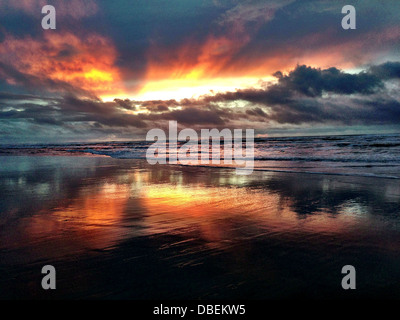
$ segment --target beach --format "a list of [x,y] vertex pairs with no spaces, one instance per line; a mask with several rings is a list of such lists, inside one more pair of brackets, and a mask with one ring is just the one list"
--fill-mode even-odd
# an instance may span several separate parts
[[[0,273],[0,299],[270,299],[311,298],[315,299],[400,298],[400,181],[388,177],[259,171],[247,176],[235,175],[235,169],[170,165],[148,165],[144,159],[115,159],[103,156],[30,156],[0,156]],[[57,272],[57,290],[43,290],[41,286],[41,267],[52,264]],[[357,290],[343,290],[341,269],[344,265],[353,265],[357,272]]]

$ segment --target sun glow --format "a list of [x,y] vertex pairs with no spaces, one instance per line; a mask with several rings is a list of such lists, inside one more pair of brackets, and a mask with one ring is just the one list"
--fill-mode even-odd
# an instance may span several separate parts
[[183,79],[167,79],[147,82],[137,94],[115,95],[109,95],[101,96],[103,101],[111,101],[116,98],[123,99],[128,98],[132,100],[144,101],[149,100],[166,100],[173,99],[177,100],[194,98],[198,98],[203,95],[212,95],[221,92],[235,91],[239,89],[252,88],[256,88],[261,87],[261,82],[270,82],[275,79],[272,77],[259,78],[253,77],[227,78],[203,79],[197,79],[197,75],[194,74],[190,74]]
[[84,73],[84,77],[91,80],[105,82],[113,81],[113,77],[111,73],[109,72],[103,71],[96,69],[92,69],[88,72]]

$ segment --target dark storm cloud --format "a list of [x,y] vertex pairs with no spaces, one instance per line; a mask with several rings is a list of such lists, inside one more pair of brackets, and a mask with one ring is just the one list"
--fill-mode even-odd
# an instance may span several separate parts
[[372,100],[362,98],[346,97],[337,97],[324,99],[320,99],[315,101],[297,101],[292,104],[286,106],[274,108],[271,118],[279,123],[289,123],[298,124],[303,123],[324,124],[331,123],[341,125],[385,125],[389,124],[400,125],[399,111],[400,103],[396,100],[385,101],[383,96],[379,94],[374,96]]
[[37,95],[25,94],[19,94],[4,92],[0,92],[0,101],[18,100],[22,100],[26,99],[27,100],[46,100],[46,98]]
[[129,110],[136,110],[136,106],[132,104],[134,103],[128,99],[123,99],[125,100],[119,99],[114,99],[114,101],[116,104],[124,109]]
[[69,117],[68,121],[91,122],[96,122],[103,125],[111,127],[133,127],[142,128],[147,126],[138,116],[132,114],[128,114],[119,110],[119,104],[114,102],[105,102],[87,99],[83,100],[73,96],[68,96],[57,102],[56,107],[61,109],[64,116]]
[[253,116],[260,117],[267,117],[267,115],[262,109],[258,107],[259,108],[257,108],[246,110],[246,114]]
[[[386,96],[385,80],[393,79],[398,77],[398,68],[400,64],[396,62],[389,62],[371,67],[367,70],[354,74],[346,73],[334,67],[326,69],[313,68],[303,65],[296,68],[285,75],[278,71],[274,74],[278,80],[276,84],[266,85],[264,89],[242,89],[234,92],[220,93],[213,96],[205,96],[196,102],[205,104],[228,103],[240,100],[259,106],[255,108],[247,108],[245,114],[258,121],[267,123],[272,121],[281,124],[293,124],[298,125],[306,123],[370,124],[400,124],[399,115],[399,102],[394,98],[390,100]],[[247,118],[236,110],[235,118]],[[229,117],[222,117],[232,121],[232,112]],[[193,99],[188,104],[194,104]]]
[[[212,31],[213,22],[230,6],[234,5],[234,2],[228,1],[222,6],[216,6],[214,0],[190,1],[173,0],[169,1],[149,0],[121,0],[117,1],[97,0],[100,19],[93,19],[85,21],[85,28],[98,32],[111,38],[118,51],[119,57],[116,63],[129,88],[134,89],[140,88],[148,66],[148,52],[151,47],[161,47],[165,50],[171,48],[175,50],[189,39],[194,39],[200,43],[207,38]],[[194,61],[197,57],[192,57]]]
[[[385,50],[385,55],[396,57],[400,49],[399,35],[400,17],[400,2],[396,0],[378,1],[374,0],[356,1],[338,0],[334,1],[328,0],[305,1],[300,0],[289,3],[275,14],[274,19],[262,25],[247,44],[228,62],[232,69],[236,64],[244,61],[245,67],[251,67],[253,61],[264,61],[271,57],[278,57],[271,62],[278,68],[290,66],[297,62],[311,64],[318,60],[317,64],[326,65],[352,64],[357,66],[370,63],[376,58],[376,53]],[[343,16],[341,10],[344,5],[355,5],[357,16],[357,29],[352,32],[347,32],[343,30],[340,23]]]
[[[158,126],[162,127],[165,122],[169,120],[174,120],[183,125],[192,126],[201,125],[213,127],[223,125],[230,119],[237,117],[234,112],[213,106],[184,107],[177,110],[167,110],[160,113],[158,109],[153,110],[147,113],[135,114],[126,113],[127,108],[121,108],[121,101],[106,102],[90,99],[83,99],[69,95],[62,98],[58,98],[46,101],[35,101],[28,103],[23,103],[27,97],[22,95],[20,100],[5,100],[5,102],[0,102],[0,120],[23,120],[33,123],[60,127],[70,129],[78,123],[84,126],[87,130],[95,128],[106,131],[108,127],[117,130],[129,130],[129,128],[140,128],[147,129]],[[127,101],[123,100],[123,105],[132,105],[140,103],[135,101]],[[143,108],[149,110],[149,101],[146,101]],[[173,101],[166,101],[166,104],[176,105]],[[152,108],[158,104],[151,105]]]
[[123,128],[129,127],[142,128],[146,125],[138,116],[126,113],[121,111],[118,104],[114,102],[103,102],[96,100],[82,99],[72,96],[68,96],[55,99],[49,103],[41,104],[35,103],[13,104],[6,104],[2,103],[0,106],[0,119],[22,119],[37,123],[44,124],[64,126],[70,123],[74,123],[78,122],[83,123],[95,123],[107,127],[116,127]]
[[181,105],[179,102],[174,99],[169,99],[171,100],[159,100],[139,101],[135,102],[140,105],[142,109],[143,108],[146,109],[151,112],[163,112],[168,111],[170,107],[177,107]]
[[369,121],[379,123],[389,123],[400,124],[400,101],[392,99],[388,100],[382,99],[383,100],[365,102],[365,104],[368,108],[370,112],[365,112],[359,115],[361,120]]
[[373,66],[369,69],[371,73],[382,79],[400,79],[400,62],[387,62],[385,63],[377,66]]
[[169,110],[168,106],[167,106],[163,104],[160,104],[152,106],[147,106],[146,109],[152,112],[164,112]]
[[[296,125],[333,123],[350,125],[355,124],[400,124],[400,101],[386,93],[385,80],[396,78],[398,63],[388,62],[377,66],[371,66],[368,70],[353,74],[346,73],[336,68],[321,69],[304,66],[298,66],[287,74],[276,72],[277,82],[262,89],[244,89],[233,92],[221,93],[211,96],[204,96],[198,99],[140,101],[115,99],[111,102],[104,102],[98,99],[80,98],[70,94],[60,98],[39,99],[34,95],[21,95],[0,93],[0,119],[25,119],[34,123],[66,127],[73,123],[80,123],[90,128],[100,129],[105,128],[137,128],[146,129],[163,126],[167,121],[174,120],[185,126],[221,127],[226,126],[234,127],[241,123],[288,124]],[[241,107],[233,107],[229,104],[240,101],[248,103]],[[145,111],[133,114],[131,111]]]
[[341,94],[352,94],[356,93],[365,94],[370,94],[383,87],[382,81],[377,76],[365,72],[361,72],[357,74],[349,74],[341,71],[334,67],[322,70],[303,65],[301,66],[297,66],[295,70],[291,71],[288,75],[284,75],[280,72],[275,73],[275,76],[280,80],[278,85],[290,91],[294,91],[309,97],[314,97],[321,96],[323,92]]
[[[118,52],[118,58],[115,63],[129,88],[139,88],[143,83],[148,65],[148,54],[151,48],[157,48],[162,56],[163,50],[168,51],[172,61],[183,58],[188,62],[196,62],[200,56],[202,45],[211,37],[223,37],[237,43],[240,50],[233,52],[227,52],[228,57],[221,67],[221,72],[247,70],[272,57],[275,64],[292,65],[305,56],[319,54],[319,49],[332,48],[328,53],[335,55],[343,55],[344,60],[357,62],[363,52],[378,51],[384,46],[386,51],[395,53],[399,50],[398,32],[400,3],[394,0],[387,0],[378,4],[376,0],[367,0],[356,3],[358,28],[356,32],[344,32],[340,25],[342,16],[341,9],[344,5],[353,3],[344,0],[334,1],[255,0],[251,1],[223,0],[186,1],[178,0],[165,1],[155,0],[121,0],[117,1],[99,0],[73,0],[67,5],[62,1],[47,1],[56,6],[58,18],[58,29],[80,35],[92,32],[107,36],[115,46]],[[0,15],[4,32],[18,36],[31,35],[35,38],[41,38],[43,31],[40,25],[40,5],[43,1],[33,0],[13,4],[6,1],[0,1]],[[74,48],[66,48],[59,52],[58,58],[64,58],[74,54]],[[188,44],[194,48],[185,55],[178,55],[183,45]]]
[[34,75],[23,73],[19,71],[13,67],[0,62],[0,75],[2,78],[6,78],[10,79],[19,86],[23,87],[26,91],[36,93],[47,93],[51,92],[66,93],[88,97],[93,98],[97,97],[92,93],[72,85],[67,82],[58,80],[54,80],[49,78],[43,77],[38,77]]
[[[58,0],[49,0],[48,4],[57,4],[57,31],[76,35],[78,42],[53,47],[50,67],[61,62],[72,61],[72,65],[64,64],[60,70],[76,67],[79,54],[82,62],[100,61],[99,54],[107,47],[115,47],[115,54],[104,64],[121,77],[121,84],[113,83],[107,86],[117,89],[118,84],[131,97],[147,81],[164,80],[147,78],[147,71],[158,64],[167,70],[189,66],[187,71],[200,60],[206,59],[206,74],[216,71],[210,77],[266,76],[278,70],[293,70],[287,73],[275,72],[276,83],[203,97],[197,99],[138,101],[123,98],[104,103],[95,94],[84,89],[76,83],[52,79],[47,72],[33,75],[22,67],[16,68],[13,63],[20,58],[15,52],[8,52],[14,40],[32,44],[41,43],[46,50],[45,34],[40,25],[40,0],[8,2],[0,0],[0,44],[8,58],[0,61],[0,112],[0,132],[17,132],[23,124],[32,124],[33,131],[43,129],[45,140],[48,127],[60,129],[60,134],[68,130],[77,132],[83,140],[88,133],[117,134],[135,129],[145,130],[160,126],[168,120],[175,120],[186,126],[217,127],[252,126],[267,129],[272,125],[356,124],[399,124],[398,82],[391,80],[400,79],[400,62],[389,62],[374,66],[375,57],[397,57],[400,49],[400,2],[367,0],[360,2],[312,0],[306,1],[263,1],[214,0],[196,1],[169,0],[70,1],[68,6]],[[357,30],[345,31],[340,26],[342,5],[353,4],[357,10]],[[88,35],[100,35],[103,47],[83,45],[89,41]],[[343,66],[356,68],[370,66],[364,72],[350,73],[340,70]],[[23,62],[31,64],[45,56],[45,50],[38,55]],[[81,56],[83,47],[93,54]],[[29,52],[29,45],[21,47],[23,52]],[[151,61],[150,53],[161,60]],[[386,84],[387,80],[391,82],[391,92]],[[6,37],[12,40],[5,44]],[[55,38],[54,43],[63,42]],[[313,68],[309,64],[322,68]]]
[[182,110],[175,110],[168,113],[164,113],[162,116],[162,120],[175,120],[182,124],[189,125],[221,125],[225,122],[223,120],[217,112],[210,110],[203,110],[199,108],[189,107]]
[[[321,97],[324,93],[329,94],[348,95],[353,94],[370,95],[384,88],[384,81],[387,77],[387,73],[381,80],[373,67],[369,72],[361,72],[357,74],[352,74],[346,73],[336,68],[320,69],[303,65],[297,67],[286,75],[279,71],[273,75],[278,79],[277,84],[267,85],[262,89],[241,89],[234,92],[220,93],[213,96],[206,96],[201,99],[206,103],[227,102],[231,101],[242,100],[257,104],[268,106],[280,105],[293,106],[303,97],[310,97],[312,98]],[[385,65],[375,66],[376,70],[386,69]]]

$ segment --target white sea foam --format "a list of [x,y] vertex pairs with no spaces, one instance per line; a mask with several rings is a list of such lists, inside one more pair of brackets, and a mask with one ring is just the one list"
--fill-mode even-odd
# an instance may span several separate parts
[[[255,139],[255,170],[327,174],[369,176],[391,178],[395,179],[400,177],[400,135],[358,135],[354,136],[291,137]],[[152,143],[143,141],[129,142],[107,142],[87,143],[19,145],[18,146],[6,145],[0,146],[0,155],[27,155],[99,155],[122,159],[145,159],[147,149]],[[210,147],[210,157],[212,152]]]

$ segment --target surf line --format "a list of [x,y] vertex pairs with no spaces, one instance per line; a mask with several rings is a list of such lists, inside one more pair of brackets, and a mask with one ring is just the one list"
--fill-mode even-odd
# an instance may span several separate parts
[[[221,164],[221,158],[224,165],[235,165],[237,175],[248,175],[252,173],[254,168],[254,129],[246,129],[245,140],[244,139],[242,129],[237,129],[231,130],[226,128],[220,131],[216,128],[212,129],[201,129],[200,140],[196,130],[189,128],[185,128],[178,133],[178,125],[177,121],[169,121],[169,126],[168,139],[164,130],[158,128],[152,129],[146,134],[146,141],[157,141],[148,147],[146,154],[147,162],[152,165],[159,163],[160,164],[170,164],[193,165],[205,165],[210,164],[210,154],[211,156],[211,164],[217,165]],[[221,139],[223,139],[223,155],[221,155]],[[178,142],[186,142],[182,144],[178,147]],[[210,139],[212,143],[210,150]]]

